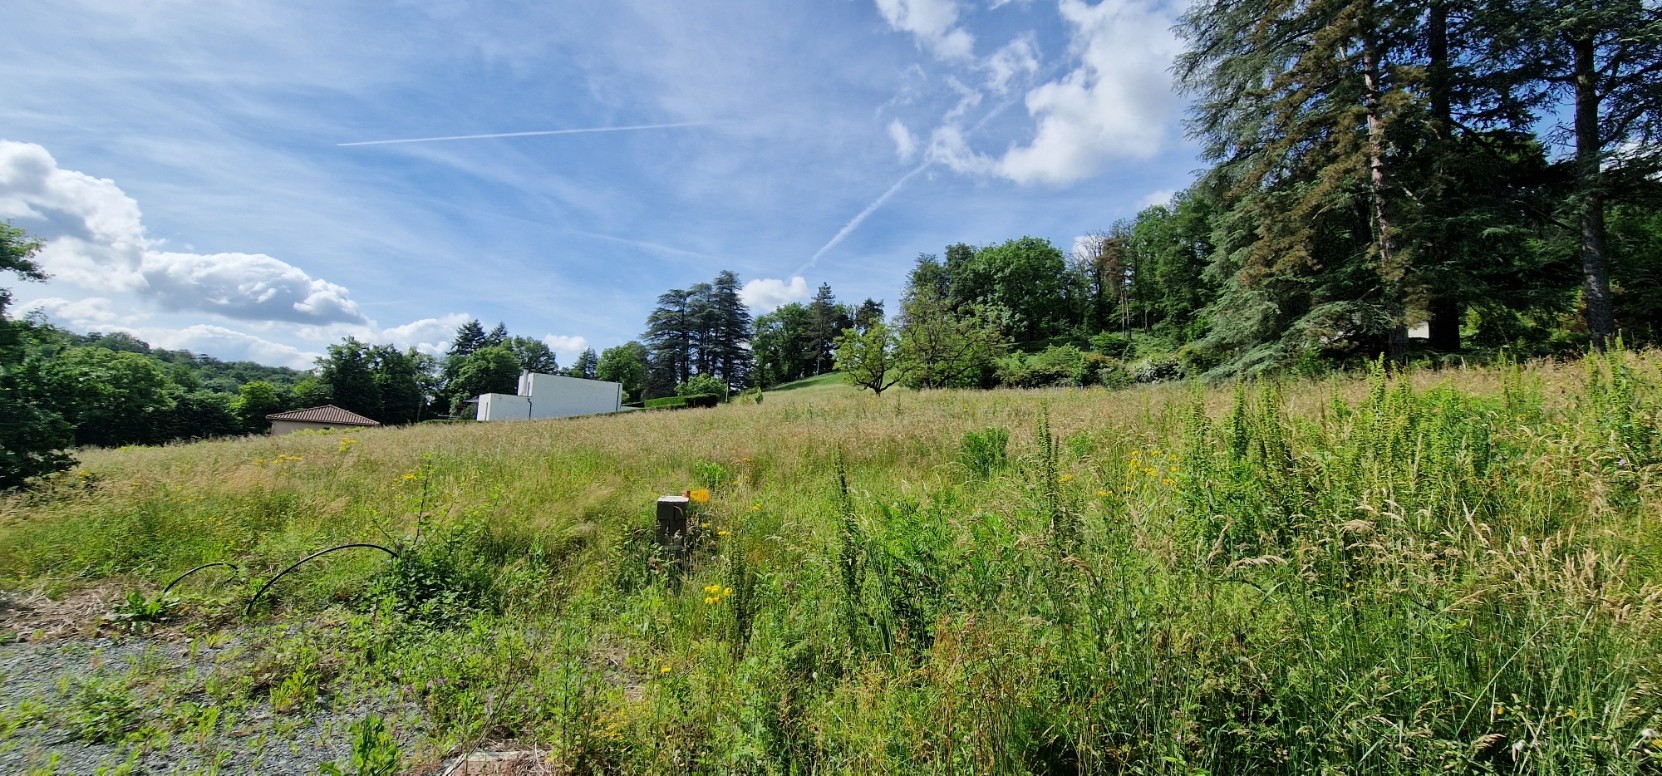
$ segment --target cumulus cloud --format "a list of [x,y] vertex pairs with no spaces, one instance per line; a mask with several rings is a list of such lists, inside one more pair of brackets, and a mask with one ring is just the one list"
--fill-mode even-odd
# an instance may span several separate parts
[[101,297],[91,297],[73,300],[56,297],[49,297],[30,302],[29,309],[38,310],[53,322],[73,330],[84,331],[106,331],[125,330],[138,320],[134,316],[118,311],[113,300]]
[[130,292],[168,311],[213,313],[232,319],[310,324],[368,324],[345,287],[312,277],[299,268],[264,254],[224,253],[208,255],[160,250],[160,242],[146,235],[137,203],[112,181],[59,167],[49,152],[40,145],[0,140],[0,215],[45,240],[38,259],[53,279],[101,292]]
[[916,137],[911,132],[899,119],[893,119],[888,126],[888,132],[895,145],[897,154],[901,162],[908,163],[913,159],[917,151],[918,142]]
[[208,311],[235,319],[314,324],[367,322],[344,287],[308,276],[304,271],[266,255],[237,253],[201,254],[151,251],[145,253],[140,270],[147,283],[146,296],[168,311]]
[[402,348],[413,347],[420,352],[436,356],[443,355],[448,349],[457,329],[473,318],[465,313],[453,313],[434,318],[425,318],[402,325],[382,329],[377,340],[384,340]]
[[956,0],[876,0],[877,8],[885,20],[893,29],[911,34],[920,46],[927,49],[937,57],[944,60],[966,60],[972,57],[974,40],[971,34],[957,25],[959,11]]
[[563,364],[571,365],[583,351],[589,349],[590,346],[585,337],[564,335],[547,334],[541,339],[555,354],[558,361]]
[[1179,47],[1171,28],[1173,19],[1153,0],[1103,0],[1095,5],[1079,0],[1060,0],[1060,13],[1071,29],[1071,47],[1081,65],[1060,79],[1028,91],[1025,105],[1038,124],[1031,143],[1010,148],[998,162],[998,173],[1018,183],[1067,184],[1093,175],[1109,157],[1147,158],[1158,151],[1166,139],[1179,105],[1172,92],[1168,67]]
[[253,335],[218,326],[202,324],[178,329],[139,329],[133,333],[154,346],[169,349],[185,349],[198,353],[211,353],[218,358],[229,361],[246,360],[268,365],[284,366],[301,370],[310,369],[321,353],[303,351],[290,345],[269,341]]
[[766,314],[788,303],[805,301],[810,297],[807,281],[801,276],[794,276],[788,281],[771,278],[754,279],[747,282],[739,292],[740,299],[753,311],[759,314]]

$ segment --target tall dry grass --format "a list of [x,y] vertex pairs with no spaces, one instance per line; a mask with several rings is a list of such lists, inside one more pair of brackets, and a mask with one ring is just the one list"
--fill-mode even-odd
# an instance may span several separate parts
[[[427,711],[442,745],[479,738],[527,738],[552,747],[570,768],[651,772],[921,772],[964,773],[1654,772],[1662,763],[1657,685],[1662,658],[1662,523],[1657,492],[1662,466],[1662,358],[1621,352],[1582,361],[1217,387],[865,394],[822,388],[770,394],[763,404],[534,423],[422,427],[85,453],[81,471],[0,507],[0,570],[9,586],[63,587],[111,579],[149,587],[203,561],[237,560],[253,585],[306,552],[348,541],[392,542],[406,555],[390,569],[382,557],[340,555],[285,580],[258,621],[302,627],[305,649],[344,667],[329,681],[392,688]],[[693,560],[684,573],[663,562],[648,538],[656,496],[709,487]],[[209,611],[242,602],[191,586]]]

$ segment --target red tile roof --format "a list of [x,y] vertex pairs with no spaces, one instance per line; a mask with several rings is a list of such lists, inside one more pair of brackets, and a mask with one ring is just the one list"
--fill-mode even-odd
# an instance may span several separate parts
[[332,405],[322,406],[266,415],[268,420],[277,421],[293,421],[352,426],[380,426],[379,422]]

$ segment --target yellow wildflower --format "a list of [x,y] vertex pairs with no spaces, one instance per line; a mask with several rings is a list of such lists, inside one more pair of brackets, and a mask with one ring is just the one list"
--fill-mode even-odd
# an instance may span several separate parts
[[709,501],[711,492],[707,489],[695,489],[688,491],[687,495],[693,503],[705,503]]
[[725,529],[721,529],[717,531],[717,535],[721,537],[726,537],[731,535],[730,531]]
[[1111,493],[1107,490],[1099,489],[1096,493],[1098,497],[1108,497]]
[[1061,474],[1058,478],[1058,483],[1066,483],[1074,479],[1074,474],[1070,472]]
[[660,674],[667,674],[672,671],[672,667],[669,665],[663,665],[660,670]]

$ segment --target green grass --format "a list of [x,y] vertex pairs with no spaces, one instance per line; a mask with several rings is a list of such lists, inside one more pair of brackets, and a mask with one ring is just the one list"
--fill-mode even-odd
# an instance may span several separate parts
[[[249,630],[250,665],[193,691],[234,709],[257,703],[303,715],[340,693],[389,694],[423,710],[433,739],[400,755],[411,763],[464,742],[511,739],[546,746],[566,768],[609,772],[1244,773],[1634,773],[1662,768],[1662,519],[1662,357],[1649,352],[1550,364],[1221,387],[859,394],[827,375],[751,403],[688,413],[640,413],[556,422],[408,428],[86,453],[82,470],[0,506],[0,563],[6,587],[54,589],[112,581],[154,593],[174,575],[205,561],[236,560],[242,579],[198,575],[176,589],[183,628]],[[656,497],[706,487],[687,566],[666,562],[651,541]],[[247,624],[240,617],[249,589],[308,552],[346,541],[378,541],[402,555],[335,553],[285,578]]]
[[798,391],[820,391],[825,390],[841,392],[856,390],[848,384],[846,376],[840,372],[832,372],[778,385],[767,389],[766,394],[772,394],[777,392]]

